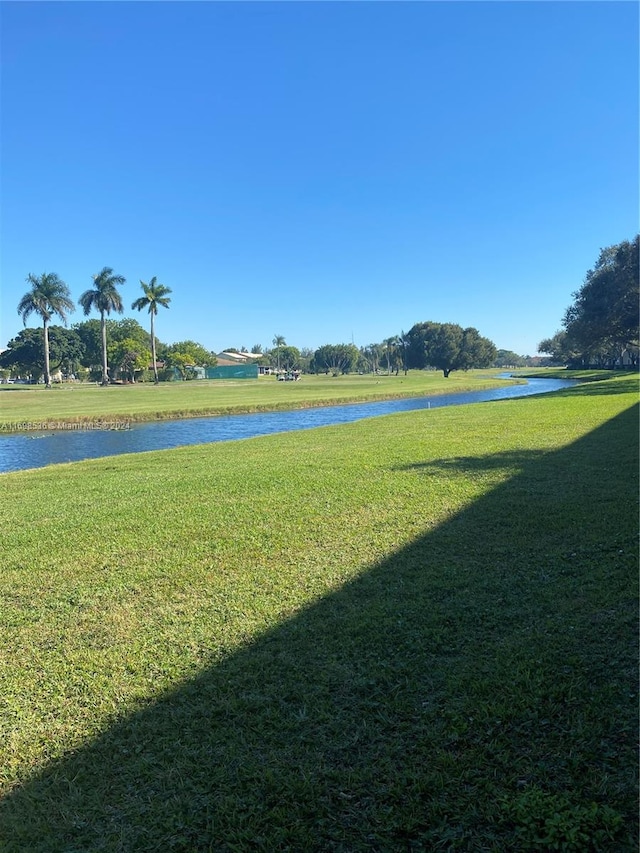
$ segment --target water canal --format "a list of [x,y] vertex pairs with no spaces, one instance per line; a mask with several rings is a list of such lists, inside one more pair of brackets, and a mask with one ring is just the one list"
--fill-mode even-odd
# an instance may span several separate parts
[[44,467],[48,465],[197,444],[244,439],[271,434],[353,422],[368,418],[400,412],[517,398],[554,391],[575,384],[575,380],[527,379],[526,384],[508,385],[488,390],[447,395],[363,403],[264,413],[231,415],[133,424],[128,429],[108,430],[87,429],[70,431],[15,433],[0,436],[0,473]]

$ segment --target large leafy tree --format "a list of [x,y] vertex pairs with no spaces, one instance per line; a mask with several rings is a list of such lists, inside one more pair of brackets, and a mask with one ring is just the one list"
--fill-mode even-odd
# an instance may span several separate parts
[[140,280],[140,282],[144,295],[140,297],[132,303],[132,309],[140,311],[147,308],[150,315],[150,327],[152,360],[155,384],[158,384],[158,375],[156,359],[156,345],[154,323],[159,307],[163,307],[168,308],[171,300],[168,295],[172,292],[171,289],[162,284],[157,283],[157,278],[154,276],[148,284]]
[[312,363],[313,368],[317,373],[330,371],[335,374],[341,373],[345,374],[353,370],[357,363],[360,353],[355,344],[344,344],[332,345],[328,344],[319,348],[315,351]]
[[528,360],[523,356],[519,355],[513,351],[498,349],[494,365],[494,366],[500,368],[517,368],[526,366]]
[[133,382],[135,381],[135,374],[143,371],[148,367],[150,354],[146,346],[141,346],[138,340],[131,338],[125,338],[109,344],[109,360],[117,377]]
[[[102,355],[101,338],[101,322],[97,319],[89,319],[75,324],[71,327],[80,337],[84,345],[85,351],[82,361],[85,367],[101,370]],[[150,350],[151,343],[149,333],[133,318],[126,317],[120,320],[107,319],[105,324],[107,337],[110,345],[127,339],[136,341],[136,349],[140,351]],[[157,342],[157,350],[164,346],[161,342]],[[111,366],[111,357],[108,346],[108,358]]]
[[406,350],[407,366],[421,369],[429,366],[442,371],[446,379],[453,370],[465,370],[492,366],[495,359],[497,351],[492,341],[481,336],[474,327],[463,328],[457,324],[447,323],[437,323],[429,321],[414,325],[406,335],[407,345]]
[[384,354],[384,348],[382,344],[376,343],[372,343],[362,348],[361,352],[368,365],[368,369],[375,374],[378,370]]
[[126,339],[134,339],[142,346],[150,350],[151,345],[149,332],[144,329],[135,318],[125,317],[119,320],[115,320],[111,319],[107,320],[107,333],[110,339],[114,341],[118,341]]
[[633,241],[627,241],[602,249],[594,268],[587,272],[583,285],[574,294],[575,301],[566,311],[563,321],[564,329],[574,351],[580,352],[580,360],[584,363],[615,363],[619,361],[623,352],[637,351],[639,343],[639,267],[640,239],[638,235]]
[[30,290],[23,296],[18,305],[18,313],[22,318],[25,325],[28,317],[33,313],[37,314],[43,321],[43,346],[45,383],[47,387],[51,387],[49,340],[49,327],[51,319],[57,315],[66,323],[67,312],[72,312],[76,307],[71,299],[69,288],[55,273],[44,273],[40,276],[28,275],[27,280],[31,286]]
[[286,345],[278,346],[277,355],[279,365],[283,370],[288,371],[300,369],[301,364],[301,355],[299,350],[294,346]]
[[102,358],[101,341],[101,325],[99,320],[95,319],[89,319],[72,325],[72,330],[78,335],[82,342],[84,347],[84,353],[82,359],[82,364],[88,368],[97,368],[101,363]]
[[576,350],[570,337],[564,330],[560,330],[555,333],[553,337],[542,340],[538,345],[537,349],[539,353],[549,354],[552,362],[559,365],[566,365],[572,363],[580,363],[580,353]]
[[166,352],[166,359],[168,366],[177,369],[183,379],[189,378],[192,373],[191,368],[198,366],[202,367],[213,366],[217,363],[217,356],[200,344],[191,340],[184,340],[186,341],[177,342],[167,347]]
[[[37,379],[45,373],[44,346],[44,330],[40,328],[26,328],[8,342],[7,349],[0,354],[0,367],[8,369],[15,373],[25,375]],[[54,325],[49,327],[49,368],[52,374],[62,367],[68,372],[75,372],[85,349],[80,338],[74,330]]]
[[93,276],[94,286],[82,294],[78,300],[86,316],[94,309],[100,313],[102,362],[102,386],[109,385],[106,322],[107,316],[113,311],[122,313],[124,309],[121,295],[117,289],[127,281],[122,275],[114,274],[113,269],[105,266],[99,273]]

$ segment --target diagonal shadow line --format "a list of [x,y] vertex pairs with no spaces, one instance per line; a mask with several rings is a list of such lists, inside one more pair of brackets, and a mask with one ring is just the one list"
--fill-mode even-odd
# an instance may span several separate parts
[[[374,566],[366,574],[153,703],[117,723],[94,740],[52,765],[5,799],[0,814],[0,834],[6,851],[233,851],[242,850],[343,851],[518,850],[517,826],[503,818],[525,790],[559,793],[574,805],[607,801],[625,820],[628,834],[608,849],[623,850],[637,847],[633,739],[637,725],[633,689],[637,667],[635,646],[619,641],[636,627],[637,551],[628,536],[635,526],[637,406],[557,453],[522,455],[520,473],[432,532]],[[592,474],[592,489],[572,492],[568,483],[580,482],[585,464]],[[607,472],[625,472],[613,501]],[[575,529],[553,525],[571,505]]]

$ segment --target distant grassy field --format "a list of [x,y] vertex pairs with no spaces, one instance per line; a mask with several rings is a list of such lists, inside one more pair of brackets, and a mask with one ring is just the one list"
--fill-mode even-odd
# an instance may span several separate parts
[[101,387],[85,384],[56,386],[48,390],[41,386],[0,386],[0,427],[18,423],[61,421],[69,422],[105,419],[147,420],[284,409],[358,401],[475,390],[496,386],[504,380],[496,380],[497,371],[474,371],[451,375],[446,381],[440,372],[410,371],[407,375],[389,376],[304,376],[299,382],[279,382],[268,376],[256,380],[220,381],[198,381]]
[[0,594],[0,849],[5,853],[85,853],[101,851],[308,851],[346,853],[429,853],[433,851],[637,851],[638,383],[631,377],[595,382],[543,397],[399,414],[351,424],[255,439],[89,461],[0,476],[3,516]]

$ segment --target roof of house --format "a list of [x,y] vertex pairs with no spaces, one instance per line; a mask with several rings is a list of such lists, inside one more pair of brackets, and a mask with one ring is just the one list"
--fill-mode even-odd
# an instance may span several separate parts
[[258,354],[245,352],[232,352],[224,351],[218,354],[217,355],[218,364],[222,366],[225,365],[234,365],[240,363],[252,362],[262,357],[262,354]]

